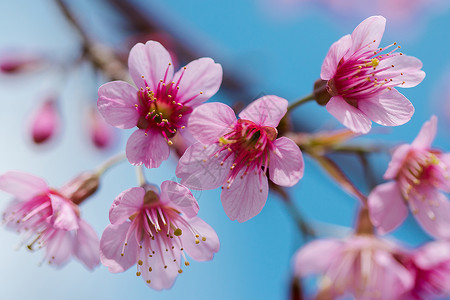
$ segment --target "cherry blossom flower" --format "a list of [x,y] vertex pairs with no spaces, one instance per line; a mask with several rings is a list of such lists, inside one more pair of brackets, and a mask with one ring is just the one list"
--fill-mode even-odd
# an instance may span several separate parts
[[97,104],[100,112],[108,123],[121,129],[139,128],[129,137],[126,148],[126,154],[129,162],[135,165],[143,164],[148,168],[157,168],[169,155],[169,145],[173,144],[170,139],[181,129],[185,128],[190,114],[194,108],[208,99],[218,91],[222,78],[222,67],[209,58],[201,58],[191,62],[174,74],[172,60],[167,50],[158,42],[150,41],[145,44],[138,43],[131,49],[128,62],[130,74],[137,88],[123,81],[117,81],[106,83],[100,87],[98,92],[99,98]]
[[345,126],[355,132],[366,133],[370,131],[372,121],[385,126],[394,126],[401,125],[409,121],[414,112],[414,108],[408,99],[393,87],[400,87],[407,88],[416,86],[424,79],[425,73],[421,70],[422,64],[419,59],[396,52],[401,47],[394,43],[383,48],[378,48],[381,39],[384,32],[386,19],[380,16],[371,16],[358,25],[351,35],[344,36],[331,46],[322,66],[321,73],[321,78],[326,81],[327,90],[331,97],[326,106],[329,113]]
[[45,142],[49,140],[55,133],[58,129],[60,125],[60,119],[59,112],[57,108],[57,102],[52,98],[43,103],[43,105],[38,108],[31,123],[31,127],[33,140],[36,144],[40,144]]
[[[44,261],[56,266],[60,266],[64,264],[73,256],[80,260],[87,268],[92,269],[99,263],[99,241],[96,233],[91,226],[81,219],[79,209],[67,196],[59,191],[49,188],[43,179],[23,172],[11,171],[0,176],[0,189],[13,195],[14,199],[3,214],[3,221],[9,229],[17,231],[23,235],[23,244],[27,244],[28,249],[45,248]],[[73,190],[67,184],[65,190]],[[72,185],[79,183],[73,181]]]
[[371,235],[355,235],[346,240],[326,239],[316,240],[299,249],[294,257],[294,271],[297,276],[316,275],[322,275],[319,285],[319,289],[317,299],[334,299],[351,294],[357,299],[376,299],[397,300],[414,286],[414,278],[410,271],[395,258],[399,255],[403,255],[404,251],[394,244]]
[[410,269],[415,275],[415,283],[413,289],[407,297],[404,297],[405,300],[418,299],[422,300],[437,299],[443,299],[450,296],[450,244],[446,241],[435,241],[426,244],[413,252],[410,257]]
[[414,216],[425,231],[435,238],[450,239],[450,203],[444,194],[439,191],[450,192],[450,153],[444,153],[438,150],[431,148],[431,144],[436,134],[437,128],[437,119],[434,115],[430,121],[426,122],[412,144],[403,144],[396,149],[383,178],[390,180],[395,180],[377,186],[368,197],[368,203],[371,220],[381,233],[387,233],[399,226],[408,215],[407,205],[409,206]]
[[185,266],[190,265],[184,252],[197,261],[211,260],[220,247],[218,238],[214,230],[205,222],[197,216],[199,207],[191,192],[185,187],[175,182],[169,181],[164,181],[161,186],[161,192],[159,196],[156,187],[148,185],[132,188],[123,192],[115,199],[110,211],[109,216],[111,223],[105,230],[100,241],[101,261],[113,273],[125,271],[135,264],[137,265],[136,276],[142,276],[143,280],[151,287],[158,290],[171,288],[178,274],[182,272],[180,265],[183,256]]
[[181,183],[193,189],[212,189],[222,186],[221,200],[226,213],[231,220],[246,221],[258,214],[264,206],[268,196],[268,181],[265,172],[269,169],[270,179],[276,184],[284,186],[293,186],[303,177],[304,165],[301,151],[293,141],[285,137],[276,138],[278,133],[276,127],[286,112],[288,104],[286,100],[276,96],[265,96],[252,103],[239,114],[240,119],[238,121],[234,112],[229,106],[222,103],[207,103],[194,110],[189,121],[190,131],[199,142],[189,147],[179,161],[176,171],[176,175],[181,178]]

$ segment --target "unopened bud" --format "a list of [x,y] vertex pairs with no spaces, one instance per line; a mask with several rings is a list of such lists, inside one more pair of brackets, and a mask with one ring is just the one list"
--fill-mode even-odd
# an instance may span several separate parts
[[74,179],[67,183],[59,190],[61,194],[72,201],[73,203],[78,205],[96,192],[99,186],[99,177],[97,173],[91,172],[85,172],[74,178]]
[[40,144],[45,142],[49,140],[54,134],[60,125],[60,118],[56,103],[56,102],[53,98],[44,102],[42,106],[37,109],[31,123],[31,128],[33,140],[36,144]]
[[2,54],[0,57],[0,72],[7,74],[14,74],[22,72],[29,70],[33,70],[43,63],[43,59],[37,55],[20,53],[21,54],[14,54],[10,53],[8,54]]
[[89,116],[88,127],[89,125],[88,131],[90,135],[91,140],[96,147],[100,149],[105,149],[112,145],[115,137],[115,132],[113,127],[105,122],[101,115],[97,112],[98,111],[94,108],[90,110]]
[[314,88],[313,92],[314,98],[319,105],[326,105],[331,98],[333,96],[329,93],[328,88],[328,81],[320,79],[317,79],[314,84]]

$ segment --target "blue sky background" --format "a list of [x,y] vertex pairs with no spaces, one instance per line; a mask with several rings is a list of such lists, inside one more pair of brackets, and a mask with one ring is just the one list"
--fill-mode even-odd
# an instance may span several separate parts
[[[46,265],[38,266],[43,253],[31,253],[23,248],[14,250],[20,239],[15,233],[0,229],[0,290],[4,299],[182,299],[285,299],[292,270],[291,257],[302,243],[301,237],[285,207],[275,195],[270,196],[264,209],[258,216],[242,224],[229,221],[222,208],[219,191],[194,192],[200,204],[200,216],[217,231],[222,248],[212,261],[200,263],[193,261],[178,278],[170,291],[156,292],[148,288],[140,278],[136,278],[134,267],[122,274],[111,274],[101,265],[92,273],[74,260],[59,270]],[[248,1],[154,0],[141,2],[143,11],[150,10],[173,31],[219,63],[225,63],[234,73],[246,78],[255,97],[259,94],[276,94],[291,101],[310,93],[313,82],[319,77],[321,65],[330,45],[344,34],[351,33],[358,23],[377,11],[364,15],[336,13],[320,6],[302,5],[288,14],[274,6],[275,0]],[[119,132],[121,139],[116,147],[105,152],[94,150],[85,136],[83,117],[85,104],[96,102],[96,91],[100,83],[90,79],[88,67],[70,67],[63,70],[16,76],[0,76],[0,174],[10,170],[21,170],[41,176],[53,187],[58,187],[82,171],[94,168],[111,155],[124,149],[126,140],[132,130]],[[372,134],[357,139],[362,143],[384,142],[390,145],[412,141],[423,123],[433,114],[439,115],[439,130],[434,146],[449,151],[450,99],[448,83],[450,76],[449,41],[450,11],[445,4],[436,8],[426,9],[408,22],[389,18],[381,46],[397,41],[404,53],[421,58],[427,77],[418,87],[401,90],[414,104],[416,111],[411,121],[403,126],[387,130],[375,125]],[[75,33],[62,17],[52,1],[17,0],[0,2],[1,19],[0,53],[19,50],[43,53],[61,62],[76,57],[78,41]],[[320,233],[331,232],[327,223],[339,225],[331,231],[342,236],[346,231],[342,226],[352,226],[357,202],[340,189],[310,158],[306,157],[305,177],[290,192],[296,205]],[[134,169],[126,162],[109,171],[102,179],[102,187],[94,197],[82,205],[82,216],[95,227],[99,236],[108,223],[108,210],[114,198],[122,191],[136,185]],[[58,140],[43,147],[34,147],[28,134],[28,123],[33,110],[49,90],[61,90],[60,102],[64,125]],[[100,41],[118,45],[126,39],[123,35],[111,33],[117,17],[103,7],[102,2],[82,0],[72,4],[74,11],[89,29],[89,33]],[[293,119],[307,123],[309,128],[324,129],[341,128],[323,107],[309,103],[295,110]],[[393,235],[411,245],[418,245],[429,239],[417,226],[412,218]],[[175,180],[176,160],[172,157],[159,168],[146,171],[147,180],[158,184],[167,179]],[[383,173],[390,158],[386,155],[373,155],[373,161],[379,175]],[[0,196],[0,207],[4,208],[10,197],[2,192]],[[209,100],[232,102],[220,94]]]

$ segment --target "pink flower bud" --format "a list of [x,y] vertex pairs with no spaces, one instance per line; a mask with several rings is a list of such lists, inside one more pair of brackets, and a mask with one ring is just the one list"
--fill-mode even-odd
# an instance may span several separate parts
[[114,129],[111,125],[107,124],[101,116],[96,109],[91,109],[89,116],[89,128],[88,128],[91,140],[96,147],[100,149],[105,149],[109,147],[113,144],[115,137],[115,133]]
[[69,182],[59,189],[59,191],[65,198],[70,199],[73,203],[78,205],[86,199],[96,192],[99,186],[99,175],[93,172],[84,172]]
[[51,97],[49,100],[45,101],[43,105],[39,107],[31,123],[31,127],[33,140],[36,144],[40,144],[46,141],[54,135],[56,128],[58,128],[60,124],[60,120],[59,113],[57,109],[55,100]]
[[0,72],[6,74],[13,74],[25,71],[34,69],[35,68],[42,63],[42,58],[38,57],[37,55],[20,53],[22,54],[5,54],[0,56]]

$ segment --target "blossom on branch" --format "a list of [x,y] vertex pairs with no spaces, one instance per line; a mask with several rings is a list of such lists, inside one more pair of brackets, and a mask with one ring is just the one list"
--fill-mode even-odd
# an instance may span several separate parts
[[222,186],[221,200],[225,211],[230,219],[244,222],[257,215],[263,208],[268,196],[268,181],[266,176],[267,168],[271,179],[275,184],[283,186],[294,186],[303,176],[304,166],[302,154],[298,146],[290,138],[282,137],[276,139],[278,133],[276,128],[286,112],[288,103],[285,99],[275,96],[265,96],[254,101],[241,112],[238,119],[230,107],[222,103],[207,103],[194,110],[189,121],[190,131],[199,142],[189,147],[179,161],[176,171],[176,175],[181,178],[181,183],[193,189],[214,189]]
[[332,300],[344,296],[353,295],[355,299],[373,299],[396,300],[413,288],[414,280],[413,274],[402,264],[397,260],[398,256],[406,255],[405,251],[394,244],[371,235],[355,235],[346,240],[326,239],[316,240],[299,249],[294,258],[294,271],[297,276],[316,275],[322,275],[319,285],[317,299]]
[[220,247],[219,240],[214,230],[205,222],[197,216],[199,208],[196,200],[187,188],[173,181],[163,181],[160,195],[155,187],[148,185],[141,187],[134,187],[123,192],[115,199],[110,211],[109,216],[111,223],[105,230],[100,240],[101,261],[113,273],[122,272],[137,264],[136,276],[141,276],[150,287],[158,290],[171,288],[178,274],[182,272],[180,265],[183,256],[185,266],[189,265],[185,252],[195,260],[202,261],[211,260]]
[[170,139],[181,129],[185,128],[187,121],[192,110],[215,94],[219,89],[222,79],[222,67],[210,58],[201,58],[191,62],[174,74],[172,61],[169,53],[159,42],[149,41],[145,44],[138,43],[131,49],[128,62],[129,71],[136,87],[122,81],[115,81],[104,84],[99,88],[97,105],[100,112],[108,123],[121,129],[138,128],[129,138],[126,147],[126,154],[129,162],[135,165],[143,164],[148,168],[157,168],[170,154],[169,146],[173,143]]
[[[59,191],[49,188],[43,179],[23,172],[10,171],[0,176],[0,190],[12,194],[15,198],[3,214],[3,221],[9,229],[15,230],[23,235],[22,244],[26,244],[28,249],[45,248],[45,253],[43,261],[53,265],[60,266],[66,263],[72,255],[81,261],[87,268],[92,269],[99,264],[99,241],[96,233],[90,225],[81,219],[78,206],[65,192],[71,191],[71,195],[80,194],[84,180],[92,181],[93,177],[86,178],[82,181],[73,181]],[[78,197],[78,204],[83,200]],[[88,192],[84,194],[88,196],[92,193]]]
[[385,126],[396,126],[401,125],[409,121],[414,112],[414,108],[408,99],[396,90],[395,87],[407,88],[416,86],[424,79],[425,73],[421,70],[422,64],[419,59],[396,52],[401,47],[394,43],[383,48],[378,48],[385,28],[386,18],[379,16],[371,16],[358,25],[351,35],[344,36],[331,46],[322,66],[320,78],[326,82],[326,87],[330,98],[326,106],[329,113],[345,126],[355,132],[366,133],[370,131],[372,121]]
[[450,239],[450,203],[445,195],[440,191],[450,192],[450,153],[444,153],[439,150],[431,148],[431,144],[436,134],[437,128],[437,117],[433,116],[430,121],[426,122],[412,144],[404,144],[398,147],[393,154],[392,159],[384,175],[385,179],[393,181],[379,185],[371,192],[368,198],[368,205],[372,222],[381,233],[387,233],[399,226],[408,215],[408,206],[423,229],[432,236],[439,239]]

